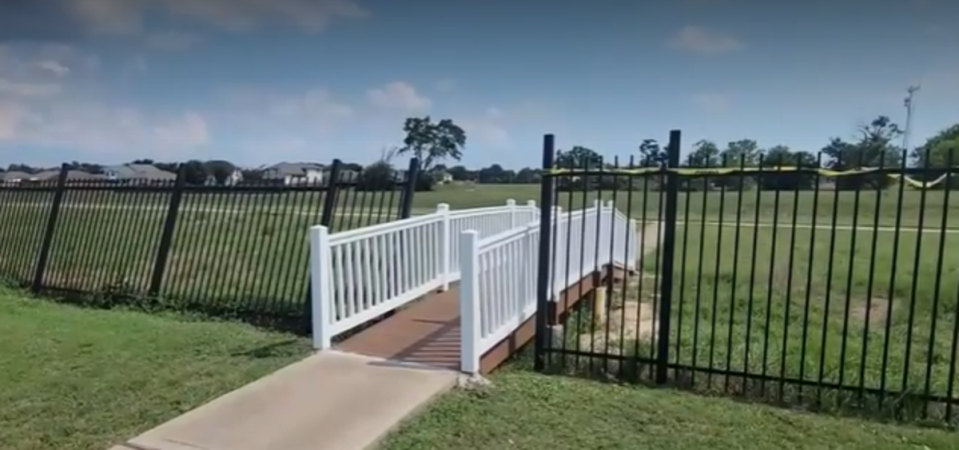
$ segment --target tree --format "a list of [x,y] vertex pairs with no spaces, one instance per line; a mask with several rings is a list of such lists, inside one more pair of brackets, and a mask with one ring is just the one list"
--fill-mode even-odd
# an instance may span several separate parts
[[715,143],[707,140],[701,140],[694,144],[694,150],[687,158],[687,165],[693,167],[715,167],[719,165],[719,156],[720,152]]
[[[889,168],[899,167],[902,161],[901,156],[901,149],[892,142],[902,134],[902,130],[886,116],[879,116],[868,124],[858,127],[859,140],[854,143],[846,142],[838,138],[832,138],[829,144],[821,152],[829,158],[828,165],[832,170],[846,170],[855,168],[876,167],[881,166]],[[890,178],[882,174],[875,175],[847,176],[836,178],[836,189],[859,189],[863,187],[880,188],[887,186]]]
[[[762,164],[767,167],[792,166],[803,168],[818,168],[818,162],[812,154],[803,151],[793,152],[787,146],[777,145],[767,150]],[[782,190],[811,189],[814,185],[816,176],[809,173],[786,173],[770,175],[760,178],[762,190]]]
[[640,145],[639,148],[640,159],[639,166],[644,167],[657,167],[665,165],[668,163],[668,154],[659,144],[655,139],[644,139]]
[[236,169],[236,168],[231,162],[223,160],[211,160],[202,164],[205,175],[214,177],[216,184],[221,186],[226,184],[228,180]]
[[395,173],[393,167],[389,161],[382,159],[364,168],[360,175],[355,189],[359,191],[385,191],[392,190],[394,186],[394,177]]
[[[762,153],[756,141],[748,139],[740,139],[742,140],[732,141],[727,144],[727,148],[720,152],[719,157],[719,165],[726,167],[754,167],[758,165],[760,156]],[[744,189],[752,185],[754,180],[753,177],[747,177],[744,175],[738,174],[718,177],[714,180],[715,184],[729,188],[738,189]]]
[[[917,167],[944,168],[948,167],[948,152],[953,149],[953,154],[952,165],[959,165],[959,123],[941,131],[926,141],[926,143],[912,151],[911,155]],[[925,161],[928,153],[928,163]]]
[[470,179],[470,175],[471,173],[468,169],[461,165],[450,167],[447,171],[452,177],[456,181],[466,181]]
[[598,153],[591,149],[580,146],[574,146],[568,151],[559,150],[554,161],[558,167],[565,168],[590,169],[599,169],[603,163],[603,159]]
[[[458,161],[462,158],[462,150],[466,144],[466,136],[465,131],[450,119],[444,119],[434,123],[429,116],[421,118],[407,118],[403,127],[405,133],[404,146],[397,150],[399,155],[407,154],[419,159],[419,169],[422,174],[428,174],[435,164],[448,158]],[[420,179],[430,179],[424,176]]]
[[185,183],[193,185],[201,185],[205,183],[208,175],[204,163],[198,160],[190,160],[182,164],[185,178]]
[[514,182],[524,184],[540,183],[541,177],[539,170],[524,167],[517,173]]

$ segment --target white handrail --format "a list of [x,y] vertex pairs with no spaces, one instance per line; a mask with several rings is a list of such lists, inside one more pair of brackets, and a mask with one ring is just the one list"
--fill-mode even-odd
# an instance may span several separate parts
[[314,226],[310,231],[312,302],[314,345],[318,350],[330,348],[333,337],[404,305],[434,290],[446,290],[450,284],[459,280],[458,236],[467,226],[479,228],[478,237],[484,238],[515,228],[518,223],[529,224],[539,213],[533,201],[519,207],[510,199],[505,206],[453,211],[445,204],[438,205],[436,212],[401,220],[333,234],[324,226]]
[[[540,237],[539,223],[535,222],[482,239],[474,229],[461,232],[459,247],[461,256],[462,280],[460,288],[461,336],[461,370],[468,373],[478,373],[481,356],[517,329],[536,312],[536,291],[535,280],[539,261],[537,259]],[[557,302],[559,293],[583,278],[612,263],[633,270],[638,249],[635,222],[617,210],[612,204],[602,205],[597,202],[593,208],[563,213],[561,208],[555,208],[550,270],[554,275],[549,298]]]

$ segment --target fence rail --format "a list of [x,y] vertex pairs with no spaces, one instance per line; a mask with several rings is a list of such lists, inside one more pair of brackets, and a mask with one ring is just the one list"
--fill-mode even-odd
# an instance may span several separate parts
[[122,183],[94,180],[70,180],[66,165],[56,181],[0,184],[0,280],[30,288],[35,292],[50,291],[104,306],[120,304],[183,308],[301,330],[308,324],[308,253],[303,243],[311,225],[323,224],[338,232],[410,216],[415,177],[369,191],[359,180],[339,176],[342,164],[334,160],[325,180],[287,185],[270,181],[251,181],[235,186],[190,185],[182,169],[172,181],[136,180]]
[[[567,319],[560,338],[553,340],[544,323],[537,328],[537,369],[650,382],[825,409],[853,408],[900,419],[937,420],[957,425],[959,335],[959,257],[948,249],[959,248],[955,225],[959,212],[959,197],[950,192],[959,176],[950,159],[943,168],[905,167],[907,155],[897,155],[897,167],[882,166],[860,171],[781,171],[759,159],[759,166],[746,170],[744,158],[721,169],[613,167],[609,169],[567,168],[544,171],[542,211],[564,202],[585,204],[590,197],[613,203],[627,218],[662,228],[662,242],[653,252],[639,251],[640,274],[606,286],[611,295],[605,305],[585,304]],[[604,224],[598,227],[556,227],[552,253],[577,255],[577,243],[603,237]],[[575,277],[581,268],[542,256],[538,263],[539,276]],[[667,167],[678,167],[680,136],[676,131],[670,137]],[[546,168],[551,170],[552,138],[544,144]],[[542,309],[550,297],[542,292],[536,300]],[[654,183],[658,190],[636,188]]]

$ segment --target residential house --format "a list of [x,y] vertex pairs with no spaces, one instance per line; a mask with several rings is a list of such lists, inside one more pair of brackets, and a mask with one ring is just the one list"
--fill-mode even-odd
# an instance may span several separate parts
[[162,170],[152,165],[144,164],[126,164],[117,166],[109,166],[104,168],[103,178],[112,181],[124,182],[137,181],[172,181],[176,179],[175,173]]
[[450,184],[454,181],[453,176],[449,173],[445,171],[437,171],[433,174],[436,182],[440,184]]
[[30,181],[33,175],[25,172],[13,171],[1,173],[2,177],[0,179],[5,183],[19,183],[27,181]]
[[[242,170],[238,169],[234,169],[232,173],[225,179],[223,185],[226,186],[234,186],[240,184],[243,180]],[[215,176],[213,175],[208,175],[205,184],[209,186],[214,186],[219,184]]]
[[294,163],[283,162],[262,169],[264,180],[282,180],[282,184],[286,185],[309,184],[321,184],[326,179],[324,166],[319,164],[302,162]]

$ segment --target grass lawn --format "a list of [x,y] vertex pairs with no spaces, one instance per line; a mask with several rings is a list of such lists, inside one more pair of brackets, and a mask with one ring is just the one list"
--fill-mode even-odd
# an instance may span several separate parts
[[793,411],[721,398],[700,396],[676,391],[617,385],[573,378],[540,375],[524,370],[505,369],[491,377],[493,386],[483,391],[459,391],[446,395],[421,416],[412,420],[386,441],[384,450],[469,449],[577,450],[584,449],[674,449],[678,450],[715,449],[951,449],[959,447],[959,434],[937,429],[926,429]]
[[259,331],[251,327],[232,323],[207,323],[186,321],[180,318],[119,311],[83,309],[25,297],[16,292],[0,288],[0,430],[0,447],[5,450],[52,449],[102,449],[145,431],[199,405],[304,357],[309,353],[309,342],[289,335]]
[[[843,395],[827,392],[827,402],[860,405],[872,410],[878,407],[878,398],[859,389],[877,389],[955,397],[958,383],[954,337],[959,327],[956,314],[959,272],[959,254],[948,249],[959,248],[959,234],[903,232],[898,237],[891,231],[822,230],[724,227],[702,223],[677,228],[669,359],[685,369],[671,373],[680,384],[712,391],[742,392],[796,402],[801,390],[794,384],[743,382],[742,377],[707,374],[709,370],[729,371],[850,387],[855,390]],[[564,350],[654,359],[657,275],[661,270],[654,252],[644,262],[645,277],[636,277],[626,286],[615,286],[608,319],[600,325],[591,313],[576,315],[566,324],[567,338],[555,346]],[[554,358],[554,363],[572,371],[607,371],[616,376],[652,375],[652,367],[641,363],[618,365],[605,360],[567,356]],[[943,419],[944,407],[940,404],[927,411],[932,418]],[[888,409],[896,401],[887,395],[884,406]],[[952,421],[959,411],[955,406]],[[807,386],[807,395],[815,390]]]

